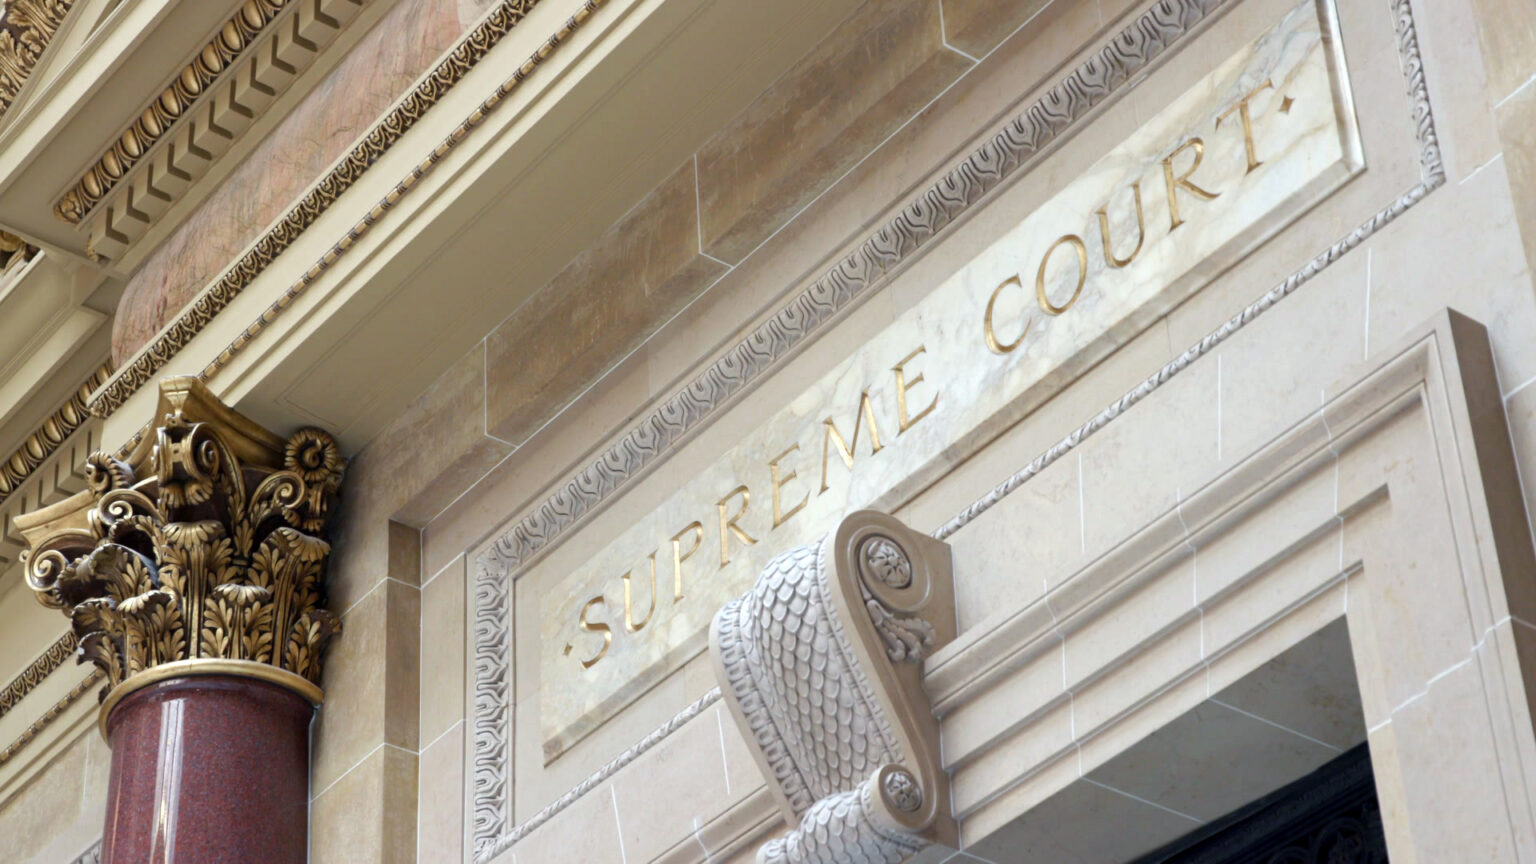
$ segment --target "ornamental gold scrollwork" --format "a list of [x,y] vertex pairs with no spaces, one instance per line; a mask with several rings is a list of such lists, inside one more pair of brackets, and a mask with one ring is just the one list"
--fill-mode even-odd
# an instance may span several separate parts
[[[211,418],[195,418],[177,404],[153,432],[153,443],[129,462],[99,451],[86,460],[86,489],[72,507],[22,518],[20,523],[32,542],[25,576],[43,604],[63,610],[71,619],[82,659],[96,664],[107,677],[108,691],[136,674],[163,664],[202,657],[270,664],[318,684],[323,650],[342,625],[324,606],[323,577],[330,550],[322,535],[336,502],[345,467],[336,442],[326,432],[304,428],[283,442],[221,405]],[[200,384],[182,379],[186,406],[204,406],[214,401]]]
[[0,5],[0,114],[11,106],[45,51],[73,4],[73,0],[8,0]]

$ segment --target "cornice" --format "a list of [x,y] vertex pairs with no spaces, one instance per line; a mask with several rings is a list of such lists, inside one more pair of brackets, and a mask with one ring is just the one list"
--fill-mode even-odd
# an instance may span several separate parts
[[[105,418],[152,378],[273,262],[466,75],[535,7],[539,0],[503,0],[442,57],[435,67],[364,134],[347,154],[171,323],[124,365],[90,403],[91,413]],[[356,243],[497,106],[578,29],[606,0],[589,0],[554,34],[417,165],[335,243],[199,374],[205,381],[223,367]]]
[[[78,224],[105,198],[144,155],[186,115],[232,67],[234,63],[290,5],[290,0],[246,0],[197,54],[144,110],[141,115],[118,134],[112,143],[54,204],[54,214],[67,223]],[[33,0],[37,2],[61,2],[57,0]]]
[[71,8],[75,0],[8,0],[0,11],[0,115],[7,111],[14,102]]

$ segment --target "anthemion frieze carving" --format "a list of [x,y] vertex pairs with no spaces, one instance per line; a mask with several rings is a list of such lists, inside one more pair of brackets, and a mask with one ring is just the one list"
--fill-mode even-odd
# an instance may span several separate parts
[[[852,254],[648,418],[528,516],[518,522],[478,559],[475,575],[475,710],[472,755],[474,860],[484,862],[582,796],[579,787],[507,834],[510,730],[509,660],[510,584],[514,571],[561,533],[569,529],[742,390],[857,295],[996,186],[1002,177],[1028,167],[1055,139],[1227,0],[1158,3],[977,152],[960,164]],[[1445,176],[1410,0],[1389,0],[1420,153],[1420,181],[1281,283],[1026,465],[937,531],[935,537],[946,538],[1142,399],[1444,184]],[[623,765],[617,759],[591,776],[605,776]],[[712,690],[699,704],[719,698]]]
[[89,458],[86,492],[15,520],[30,545],[25,577],[44,603],[69,615],[82,658],[98,665],[111,689],[137,674],[169,664],[214,660],[262,663],[318,684],[323,650],[341,624],[324,606],[323,575],[330,548],[321,536],[333,510],[344,466],[335,441],[324,432],[304,428],[284,441],[221,404],[196,379],[174,378],[163,382],[154,439],[126,462],[100,452]]
[[897,864],[936,841],[954,845],[958,831],[949,810],[948,778],[941,765],[937,724],[922,685],[922,659],[955,637],[953,587],[949,548],[884,514],[864,510],[846,517],[835,531],[813,543],[781,553],[763,570],[751,591],[721,608],[714,621],[710,643],[718,682],[734,718],[792,829],[786,836],[771,841],[757,856],[765,864]]
[[4,113],[13,103],[73,5],[74,0],[5,0],[0,6],[0,114]]
[[45,678],[63,664],[65,660],[73,657],[78,643],[74,633],[68,632],[49,646],[43,653],[36,658],[0,692],[0,717],[4,716],[24,698]]
[[[354,147],[240,257],[109,381],[90,404],[91,412],[105,418],[152,377],[273,262],[505,36],[526,17],[539,0],[502,0],[408,93],[365,133]],[[589,0],[551,36],[423,160],[297,280],[199,374],[205,381],[225,366],[392,209],[516,88],[554,53],[605,1]]]

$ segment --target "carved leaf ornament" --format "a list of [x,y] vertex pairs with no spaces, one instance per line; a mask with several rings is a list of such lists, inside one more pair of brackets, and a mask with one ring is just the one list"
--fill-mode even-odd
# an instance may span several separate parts
[[196,658],[247,660],[273,665],[318,683],[323,649],[342,625],[323,605],[323,575],[331,547],[320,537],[335,502],[345,467],[336,442],[322,430],[302,429],[287,440],[279,469],[245,463],[212,423],[191,422],[177,409],[158,428],[147,475],[139,478],[129,464],[99,452],[88,458],[86,472],[91,505],[86,513],[87,530],[58,531],[31,551],[26,579],[45,605],[62,609],[71,619],[82,657],[105,671],[109,690],[140,671],[165,663]]

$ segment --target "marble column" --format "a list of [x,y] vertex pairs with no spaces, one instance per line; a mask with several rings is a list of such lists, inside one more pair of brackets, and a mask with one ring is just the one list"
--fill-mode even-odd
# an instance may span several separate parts
[[87,491],[16,520],[29,545],[27,579],[41,601],[70,616],[83,660],[95,663],[107,678],[98,724],[113,752],[101,859],[106,864],[200,864],[302,864],[307,860],[309,726],[324,696],[318,684],[325,645],[341,628],[324,604],[324,572],[330,549],[322,537],[340,487],[343,465],[335,440],[312,428],[281,439],[219,402],[194,378],[162,381],[158,425],[129,453],[91,455],[87,462]]

